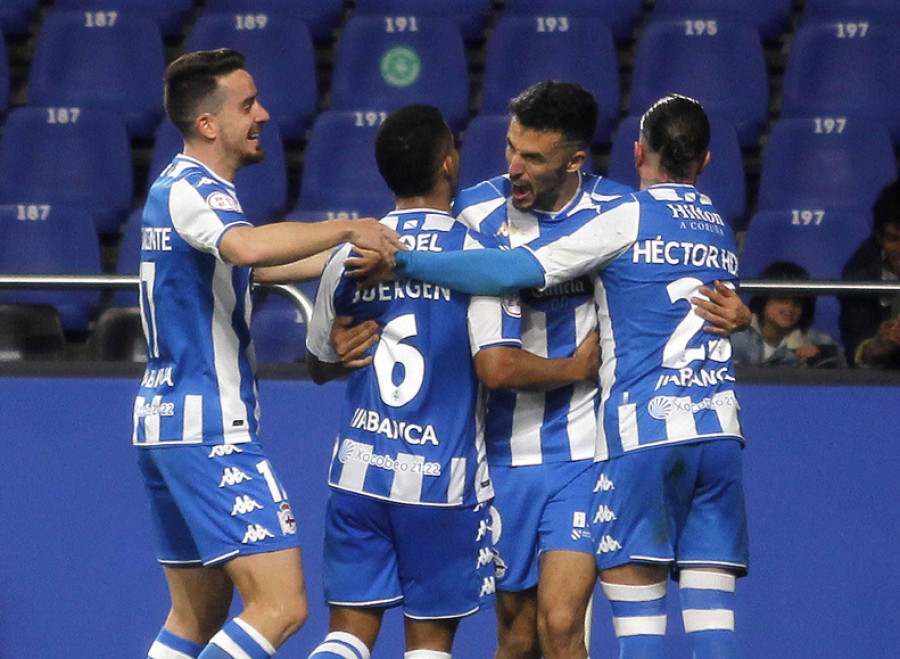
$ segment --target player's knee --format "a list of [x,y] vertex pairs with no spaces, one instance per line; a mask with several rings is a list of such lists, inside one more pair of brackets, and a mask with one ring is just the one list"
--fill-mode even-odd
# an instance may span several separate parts
[[547,610],[540,611],[538,615],[538,631],[545,644],[551,647],[568,647],[574,642],[583,642],[584,634],[584,615],[576,615],[576,612],[567,607],[552,607]]
[[536,630],[517,629],[509,630],[504,634],[500,635],[497,655],[497,659],[540,659],[541,655],[541,650]]
[[275,624],[283,630],[281,637],[286,638],[295,633],[305,624],[308,616],[308,608],[306,598],[300,595],[283,598],[276,603],[265,608],[265,614],[271,623]]

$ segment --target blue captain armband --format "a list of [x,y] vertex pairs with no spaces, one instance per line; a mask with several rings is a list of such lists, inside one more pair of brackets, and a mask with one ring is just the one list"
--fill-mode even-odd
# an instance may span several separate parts
[[526,288],[540,287],[544,286],[544,271],[528,249],[518,248],[512,250],[484,249],[436,253],[432,252],[404,251],[395,254],[395,270],[398,277],[421,280],[465,293],[477,295],[500,295],[508,291]]

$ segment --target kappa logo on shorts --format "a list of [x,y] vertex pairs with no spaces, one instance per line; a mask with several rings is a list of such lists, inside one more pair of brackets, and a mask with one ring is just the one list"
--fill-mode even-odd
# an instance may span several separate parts
[[597,554],[614,552],[623,548],[620,543],[610,535],[604,535],[598,545],[596,552]]
[[226,445],[215,445],[211,447],[211,450],[207,457],[210,458],[225,457],[236,453],[239,454],[244,452],[240,448],[234,445]]
[[260,510],[264,508],[259,502],[247,495],[236,496],[231,514],[232,517],[239,515],[251,513],[256,510]]
[[606,505],[600,505],[597,510],[592,523],[605,523],[617,520],[616,514]]
[[277,513],[281,529],[283,535],[292,535],[297,533],[297,523],[289,504],[286,502],[282,502]]
[[242,540],[242,544],[247,544],[259,542],[266,540],[268,538],[274,538],[275,536],[265,527],[259,524],[250,524],[247,528]]
[[253,480],[253,478],[237,467],[228,467],[224,469],[222,478],[218,487],[222,488],[223,487],[239,484],[245,481]]
[[495,551],[488,547],[483,547],[479,549],[476,570],[495,562]]
[[484,578],[482,586],[478,597],[484,597],[488,595],[494,594],[496,591],[496,587],[495,578],[493,576]]
[[593,490],[594,494],[601,491],[606,492],[615,489],[614,482],[607,477],[606,474],[601,474]]

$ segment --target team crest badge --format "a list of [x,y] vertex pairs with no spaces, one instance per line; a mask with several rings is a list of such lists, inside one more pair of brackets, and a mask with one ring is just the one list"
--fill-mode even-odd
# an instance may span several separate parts
[[297,523],[289,504],[286,502],[282,502],[277,513],[281,529],[283,535],[294,535],[297,531]]

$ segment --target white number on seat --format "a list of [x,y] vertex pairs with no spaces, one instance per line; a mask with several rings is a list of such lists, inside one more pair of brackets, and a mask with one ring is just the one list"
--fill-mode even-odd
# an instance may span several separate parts
[[565,32],[569,30],[569,22],[567,16],[539,16],[536,17],[537,25],[537,32]]

